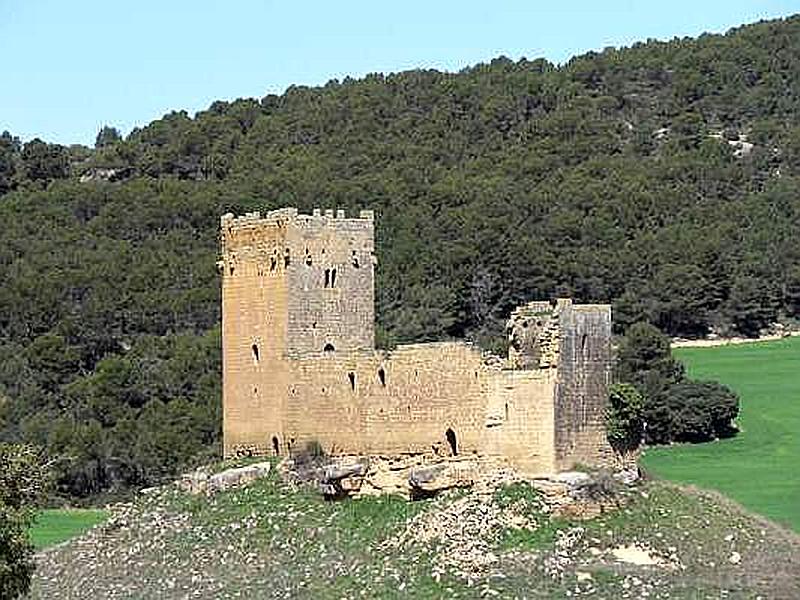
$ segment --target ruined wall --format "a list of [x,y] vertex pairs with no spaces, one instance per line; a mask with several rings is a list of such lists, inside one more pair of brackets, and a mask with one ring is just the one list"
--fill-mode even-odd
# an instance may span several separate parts
[[502,457],[527,474],[543,474],[578,463],[596,464],[606,451],[604,416],[610,361],[610,308],[606,306],[573,306],[570,300],[530,303],[515,311],[509,323],[510,360],[484,356],[477,348],[462,342],[404,345],[388,353],[374,350],[374,279],[373,216],[368,210],[349,220],[341,211],[298,215],[296,209],[282,209],[265,215],[253,214],[236,219],[228,215],[222,218],[222,250],[224,443],[226,456],[244,452],[284,454],[316,441],[332,454],[452,454]]
[[559,345],[558,380],[555,402],[555,441],[556,461],[559,469],[570,469],[576,464],[598,464],[611,461],[612,453],[606,437],[605,417],[611,362],[611,308],[606,305],[574,305],[570,302],[562,305],[559,311],[560,336]]
[[459,455],[476,454],[505,457],[530,473],[551,473],[554,463],[553,397],[555,384],[555,370],[510,371],[486,364],[481,353],[476,348],[460,342],[403,345],[390,353],[321,353],[292,361],[285,425],[288,449],[299,448],[311,441],[319,442],[330,453],[369,453],[382,454],[427,453],[451,455],[454,449]]
[[554,307],[550,302],[542,301],[534,301],[518,307],[511,314],[506,325],[506,332],[509,344],[509,362],[512,369],[526,369],[537,368],[540,362],[543,338],[547,336],[547,330],[553,326]]
[[292,386],[287,407],[287,435],[298,443],[316,439],[327,449],[355,453],[451,452],[445,433],[450,428],[456,436],[457,452],[477,452],[481,446],[481,436],[484,426],[485,368],[479,351],[463,343],[440,343],[402,346],[390,353],[331,353],[305,357],[293,362]]

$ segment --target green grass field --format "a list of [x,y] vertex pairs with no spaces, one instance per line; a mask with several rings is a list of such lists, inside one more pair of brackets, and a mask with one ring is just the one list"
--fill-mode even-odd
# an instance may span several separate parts
[[738,423],[741,431],[735,438],[704,444],[654,448],[646,451],[643,462],[646,469],[660,477],[720,491],[753,511],[800,532],[800,338],[796,337],[775,342],[708,348],[687,348],[675,350],[675,355],[686,363],[691,378],[717,380],[735,389],[741,397],[741,411]]
[[51,509],[42,511],[38,515],[35,523],[30,532],[32,541],[37,549],[41,549],[65,541],[82,533],[93,526],[107,519],[107,511],[91,509]]

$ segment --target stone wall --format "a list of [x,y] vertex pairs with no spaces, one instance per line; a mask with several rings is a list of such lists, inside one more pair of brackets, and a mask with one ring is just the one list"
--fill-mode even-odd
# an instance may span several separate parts
[[610,309],[606,306],[573,306],[570,300],[530,303],[514,312],[508,329],[512,348],[508,360],[488,356],[469,344],[458,342],[403,345],[388,353],[374,350],[374,279],[373,216],[364,210],[358,218],[348,219],[341,211],[298,215],[296,209],[282,209],[262,216],[256,213],[237,219],[227,214],[222,220],[224,453],[287,454],[315,442],[332,454],[417,454],[497,457],[530,474],[546,474],[576,462],[597,463],[605,451],[604,412],[610,354]]
[[560,307],[558,318],[560,333],[558,368],[558,380],[555,402],[555,441],[556,461],[559,469],[570,469],[576,464],[612,463],[613,454],[606,438],[605,415],[611,366],[611,310],[609,305],[575,305],[565,302]]
[[291,220],[288,229],[286,250],[291,261],[287,269],[288,286],[292,293],[288,316],[287,352],[291,356],[323,350],[327,345],[338,351],[371,350],[374,346],[374,271],[373,220],[371,211],[363,211],[360,218],[346,218],[342,210],[337,213],[316,211],[313,215],[300,215]]
[[282,413],[281,398],[274,390],[285,387],[287,371],[283,357],[286,344],[288,295],[283,264],[279,262],[272,268],[271,258],[285,246],[285,228],[278,217],[265,222],[256,213],[234,220],[230,215],[222,218],[222,241],[223,257],[220,263],[222,274],[223,424],[226,455],[244,447],[261,453],[269,450],[269,432],[280,430]]

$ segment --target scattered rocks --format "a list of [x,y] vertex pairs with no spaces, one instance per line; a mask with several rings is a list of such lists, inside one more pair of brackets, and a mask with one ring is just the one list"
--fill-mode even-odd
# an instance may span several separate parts
[[531,520],[516,507],[501,508],[490,493],[474,492],[461,498],[453,499],[445,496],[438,500],[439,506],[412,519],[401,534],[390,539],[383,545],[383,549],[394,551],[406,549],[421,543],[433,546],[435,570],[434,576],[449,572],[468,581],[474,581],[487,573],[499,558],[492,550],[498,535],[504,528],[519,529],[535,529],[539,524]]
[[629,486],[635,484],[640,478],[640,474],[638,468],[631,468],[627,469],[623,469],[616,472],[612,475],[615,480],[624,485],[628,485]]

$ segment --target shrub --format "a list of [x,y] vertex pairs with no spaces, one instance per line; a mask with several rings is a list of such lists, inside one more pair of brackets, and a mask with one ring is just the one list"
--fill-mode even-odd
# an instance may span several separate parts
[[639,322],[631,326],[622,339],[618,348],[615,375],[616,380],[633,384],[647,398],[657,395],[672,384],[683,380],[685,371],[681,362],[672,357],[669,338],[650,323]]
[[607,434],[609,442],[616,451],[622,453],[637,449],[642,441],[644,430],[644,398],[634,385],[626,383],[616,383],[609,388],[609,403],[606,414],[607,426]]
[[732,435],[736,430],[733,422],[739,411],[739,400],[737,394],[720,383],[685,380],[672,385],[647,403],[645,417],[647,425],[646,434],[649,443],[666,443],[672,441],[701,442]]
[[3,600],[16,598],[27,593],[35,566],[33,559],[33,547],[28,536],[28,529],[33,520],[35,507],[41,500],[48,482],[48,474],[37,451],[29,446],[20,445],[0,444],[0,596]]

